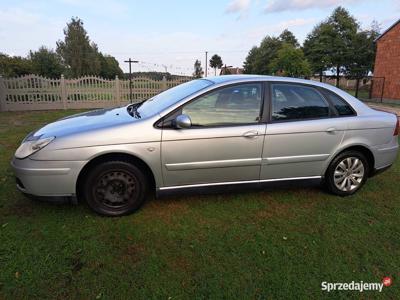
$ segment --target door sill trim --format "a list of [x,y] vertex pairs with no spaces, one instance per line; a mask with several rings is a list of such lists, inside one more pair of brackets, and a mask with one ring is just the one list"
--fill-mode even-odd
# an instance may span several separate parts
[[273,179],[255,180],[241,181],[237,181],[209,183],[196,184],[184,185],[170,186],[157,188],[161,191],[168,190],[180,189],[191,188],[204,187],[213,186],[234,185],[244,184],[261,183],[273,182],[297,180],[320,179],[323,177],[321,176],[308,176],[304,177],[300,177],[282,178]]

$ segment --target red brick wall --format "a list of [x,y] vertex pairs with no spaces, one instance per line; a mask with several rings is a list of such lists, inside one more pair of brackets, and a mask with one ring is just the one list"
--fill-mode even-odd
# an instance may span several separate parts
[[[400,23],[398,23],[377,41],[377,50],[374,71],[374,77],[385,77],[384,89],[383,94],[383,98],[392,99],[400,99]],[[381,97],[381,87],[380,80],[376,80],[377,82],[376,88],[373,89],[372,94],[373,97]]]

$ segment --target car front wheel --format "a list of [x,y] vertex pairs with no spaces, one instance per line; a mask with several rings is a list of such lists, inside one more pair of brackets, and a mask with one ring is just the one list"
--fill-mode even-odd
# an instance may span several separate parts
[[145,175],[134,165],[125,161],[108,161],[95,166],[89,173],[84,188],[84,196],[89,206],[96,212],[102,215],[111,216],[119,216],[128,214],[133,212],[140,208],[144,201],[147,193],[148,184]]
[[342,196],[352,195],[361,188],[368,178],[369,170],[369,166],[365,156],[361,153],[357,151],[347,151],[338,155],[331,163],[326,173],[325,179],[328,190],[334,194]]

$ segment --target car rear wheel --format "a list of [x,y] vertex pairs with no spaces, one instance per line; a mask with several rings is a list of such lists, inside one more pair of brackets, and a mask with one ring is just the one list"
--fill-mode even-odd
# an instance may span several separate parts
[[139,209],[145,200],[148,187],[147,177],[134,165],[125,161],[108,161],[95,166],[89,173],[84,188],[84,196],[89,206],[96,212],[102,215],[111,216],[119,216],[129,214]]
[[342,196],[352,195],[361,188],[368,178],[369,170],[369,166],[366,157],[361,153],[357,151],[347,151],[338,155],[331,163],[326,173],[325,179],[328,190],[334,194]]

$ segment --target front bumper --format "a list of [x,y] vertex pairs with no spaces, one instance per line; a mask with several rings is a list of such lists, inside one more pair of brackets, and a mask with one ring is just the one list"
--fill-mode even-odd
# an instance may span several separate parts
[[11,163],[12,168],[16,177],[17,187],[21,192],[35,196],[46,197],[64,197],[75,196],[77,179],[79,174],[86,162],[82,161],[39,161],[28,158],[22,160],[14,158]]

